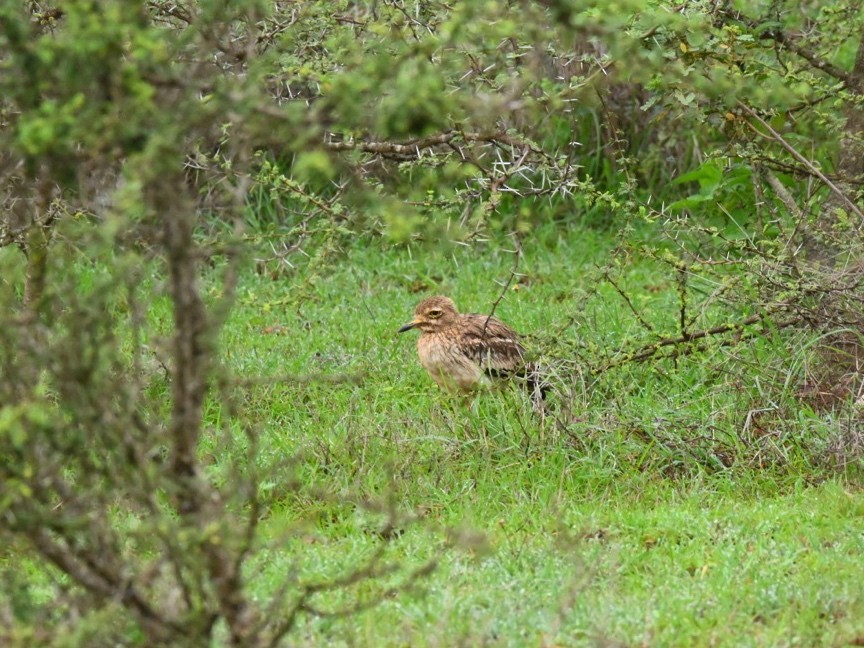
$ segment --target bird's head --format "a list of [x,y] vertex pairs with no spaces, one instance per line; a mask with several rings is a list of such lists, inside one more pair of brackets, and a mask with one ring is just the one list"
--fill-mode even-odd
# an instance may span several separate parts
[[400,333],[417,327],[423,332],[430,333],[446,329],[456,322],[458,312],[454,303],[450,298],[442,296],[434,296],[424,300],[416,307],[413,320],[399,329]]

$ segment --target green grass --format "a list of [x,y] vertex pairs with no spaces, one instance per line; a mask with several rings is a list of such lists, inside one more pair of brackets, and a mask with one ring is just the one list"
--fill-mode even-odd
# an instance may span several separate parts
[[[215,389],[206,411],[207,431],[200,450],[210,477],[231,493],[237,472],[249,469],[243,425],[251,425],[261,440],[255,462],[263,477],[261,491],[271,504],[261,517],[261,549],[248,564],[245,576],[253,595],[265,602],[287,582],[288,606],[304,584],[339,578],[367,565],[381,573],[311,600],[319,610],[335,612],[364,601],[379,603],[352,616],[303,615],[284,645],[437,646],[566,646],[599,645],[702,646],[840,646],[864,640],[863,500],[859,473],[838,471],[824,461],[824,447],[839,427],[829,414],[817,414],[794,396],[811,347],[803,334],[779,334],[742,347],[713,347],[677,361],[625,365],[591,380],[585,364],[649,337],[618,294],[599,280],[615,241],[605,233],[541,229],[526,241],[516,290],[510,287],[495,314],[527,335],[527,344],[554,372],[553,416],[539,417],[519,389],[491,391],[470,399],[447,397],[426,376],[416,358],[416,333],[396,334],[423,295],[450,294],[463,310],[488,311],[514,267],[506,240],[465,246],[395,247],[358,244],[343,257],[281,273],[243,271],[234,308],[220,335],[220,360],[236,378],[271,378],[231,387],[232,408],[222,404]],[[667,267],[638,258],[616,276],[659,335],[674,335],[678,305]],[[40,566],[27,562],[29,593],[39,604],[51,587]],[[164,299],[150,303],[152,334],[170,330],[170,307]],[[82,271],[81,285],[101,286],[96,265]],[[166,386],[155,364],[151,388],[157,396]],[[219,297],[218,268],[208,280],[208,296]],[[428,575],[412,580],[411,573],[435,565]],[[732,317],[719,308],[708,317]]]
[[[864,507],[856,496],[833,484],[814,489],[794,488],[786,494],[768,498],[743,497],[728,485],[703,484],[684,488],[655,487],[648,493],[565,494],[559,501],[515,504],[472,522],[474,527],[485,523],[486,545],[480,552],[448,552],[435,572],[418,587],[354,618],[337,622],[311,621],[303,629],[322,640],[369,645],[452,645],[457,643],[519,645],[580,645],[594,640],[653,645],[841,645],[861,631],[862,606],[858,557],[862,549],[861,524]],[[296,567],[299,553],[301,570],[317,577],[331,568],[335,556],[347,566],[356,562],[367,548],[355,529],[346,529],[320,546],[299,542],[274,553],[262,580]],[[392,552],[410,564],[430,554],[435,534],[416,530],[397,540]]]
[[[410,571],[436,559],[435,572],[371,609],[347,618],[304,617],[293,642],[353,645],[707,645],[840,645],[864,637],[862,500],[857,484],[818,466],[815,457],[831,424],[791,398],[794,376],[771,377],[772,362],[792,368],[804,362],[786,339],[765,341],[740,351],[733,371],[727,349],[716,349],[672,365],[624,367],[591,384],[573,361],[559,374],[563,425],[533,416],[528,400],[514,389],[487,393],[469,401],[444,397],[416,362],[413,334],[396,334],[422,296],[438,292],[452,296],[463,310],[486,311],[499,295],[514,263],[503,242],[467,248],[354,249],[332,270],[277,278],[248,274],[243,278],[238,304],[222,335],[223,360],[236,374],[290,377],[246,391],[241,413],[257,424],[263,439],[262,461],[275,465],[264,487],[278,502],[263,522],[263,535],[273,544],[248,571],[252,586],[264,598],[287,578],[309,583],[350,572],[385,544],[382,562],[401,567],[397,572],[315,600],[322,610],[376,597],[384,587],[400,586]],[[553,361],[556,350],[616,348],[641,328],[609,286],[590,295],[611,240],[588,230],[565,237],[544,231],[527,243],[520,271],[528,277],[500,303],[496,314],[530,337]],[[654,292],[650,287],[669,280],[660,267],[644,261],[621,277],[658,329],[674,331],[675,291]],[[389,507],[401,532],[388,541],[378,537]],[[303,381],[302,376],[356,378],[353,382]],[[747,413],[762,408],[770,411],[748,428]],[[215,436],[210,452],[218,475],[220,448]],[[553,341],[539,332],[561,331]]]

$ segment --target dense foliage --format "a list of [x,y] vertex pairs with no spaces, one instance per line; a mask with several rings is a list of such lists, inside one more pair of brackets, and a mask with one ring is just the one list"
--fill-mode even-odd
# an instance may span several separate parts
[[[346,615],[390,597],[429,573],[438,555],[399,570],[385,560],[389,543],[414,516],[358,494],[322,494],[292,474],[294,458],[262,453],[261,427],[237,385],[258,384],[259,376],[237,376],[220,341],[245,281],[253,275],[285,282],[285,303],[306,299],[310,287],[358,249],[426,251],[457,246],[513,248],[515,264],[505,287],[519,287],[523,246],[545,247],[538,232],[612,232],[610,251],[577,288],[565,281],[555,299],[568,304],[561,331],[574,330],[605,299],[621,304],[628,324],[590,336],[539,335],[534,340],[559,388],[549,442],[563,444],[584,429],[577,384],[614,399],[647,375],[615,373],[645,363],[664,375],[708,356],[730,391],[757,392],[772,407],[738,412],[746,428],[783,429],[801,410],[845,415],[830,444],[831,456],[847,467],[864,453],[857,406],[862,308],[861,228],[864,224],[864,19],[856,2],[562,1],[429,2],[420,0],[285,2],[71,0],[63,3],[7,3],[0,8],[0,454],[3,586],[16,595],[0,605],[4,643],[60,642],[71,628],[79,644],[199,644],[212,639],[243,646],[279,645],[305,615]],[[305,502],[366,507],[383,519],[378,550],[335,575],[303,580],[292,574],[264,597],[255,589],[248,571],[271,545],[258,526],[288,492]],[[699,469],[726,469],[749,448],[715,442],[689,444]],[[757,469],[786,459],[798,437],[761,454]],[[629,280],[648,266],[659,308]],[[678,440],[643,438],[645,452],[688,445],[687,429]],[[808,359],[771,353],[773,346],[801,345]],[[5,567],[20,555],[31,561],[33,576]],[[208,443],[227,450],[216,469],[208,463]],[[828,456],[795,445],[815,466]],[[418,276],[410,289],[430,289],[436,281]],[[276,491],[265,488],[267,474],[285,478]],[[56,596],[54,608],[30,591]]]

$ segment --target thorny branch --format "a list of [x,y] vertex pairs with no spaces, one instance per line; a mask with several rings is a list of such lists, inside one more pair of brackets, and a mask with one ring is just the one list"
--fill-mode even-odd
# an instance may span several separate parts
[[491,133],[466,132],[450,130],[441,133],[400,142],[362,140],[352,139],[340,141],[328,140],[323,144],[328,150],[335,151],[358,150],[362,152],[394,157],[401,159],[418,159],[422,156],[425,149],[449,145],[458,141],[471,142],[483,142],[487,143],[498,142],[520,148],[525,148],[534,153],[546,157],[547,153],[516,138],[502,131]]
[[[729,333],[740,333],[748,327],[759,323],[770,324],[770,328],[779,329],[787,328],[802,323],[803,317],[795,316],[780,322],[773,321],[767,312],[762,312],[748,317],[736,322],[732,322],[705,329],[690,332],[674,337],[667,337],[645,345],[633,351],[624,353],[601,365],[593,370],[596,375],[625,364],[645,361],[653,358],[664,349],[688,345],[700,340]],[[682,354],[679,350],[678,355]]]
[[755,120],[766,130],[767,134],[761,131],[748,122],[745,122],[752,131],[761,137],[776,141],[828,187],[842,203],[846,205],[858,218],[864,221],[864,213],[846,194],[806,157],[800,153],[781,135],[754,110],[744,103],[739,101],[738,105],[751,117]]

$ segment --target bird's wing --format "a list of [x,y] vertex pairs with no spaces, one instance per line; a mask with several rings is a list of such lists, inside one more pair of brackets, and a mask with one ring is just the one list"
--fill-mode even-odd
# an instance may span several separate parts
[[466,318],[466,325],[461,337],[461,344],[463,352],[486,372],[493,375],[501,374],[505,375],[519,369],[523,366],[524,349],[518,340],[518,334],[498,319],[479,314],[473,314]]

